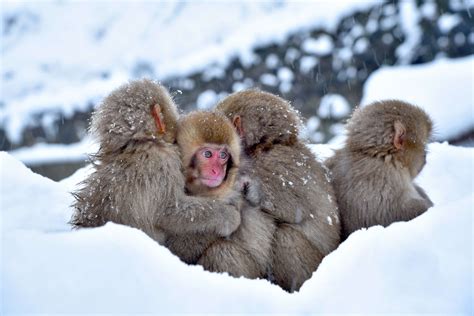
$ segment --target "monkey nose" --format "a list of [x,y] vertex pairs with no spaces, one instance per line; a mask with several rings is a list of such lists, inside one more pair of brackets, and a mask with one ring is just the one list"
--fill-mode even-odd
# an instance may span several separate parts
[[214,169],[211,169],[213,175],[217,175],[218,174],[217,170],[213,168]]

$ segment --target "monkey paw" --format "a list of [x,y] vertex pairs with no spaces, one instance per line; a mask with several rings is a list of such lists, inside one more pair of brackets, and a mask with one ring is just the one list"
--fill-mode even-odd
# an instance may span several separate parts
[[261,200],[261,194],[260,183],[257,181],[245,175],[246,176],[242,176],[239,180],[240,189],[245,199],[253,206],[257,206],[260,204]]
[[217,227],[217,234],[222,237],[226,237],[231,235],[231,234],[237,230],[240,225],[241,221],[241,217],[240,212],[241,211],[235,210],[231,211],[227,211],[224,215],[225,215],[224,220],[221,225]]

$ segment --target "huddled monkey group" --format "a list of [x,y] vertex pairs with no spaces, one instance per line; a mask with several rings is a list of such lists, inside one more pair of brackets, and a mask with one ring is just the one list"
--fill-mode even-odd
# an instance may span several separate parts
[[301,117],[289,102],[275,95],[255,89],[235,93],[225,98],[210,111],[197,111],[182,115],[167,89],[158,83],[144,79],[125,84],[107,96],[92,117],[91,131],[101,147],[92,158],[94,172],[82,182],[75,196],[74,211],[71,222],[74,228],[102,226],[109,221],[140,229],[188,264],[198,264],[208,271],[225,272],[235,277],[266,279],[289,292],[297,291],[316,269],[323,259],[354,231],[376,225],[387,226],[396,221],[408,221],[421,214],[433,205],[426,193],[413,182],[426,163],[426,145],[431,135],[432,123],[428,115],[419,107],[397,100],[380,101],[354,111],[347,124],[347,140],[344,146],[323,164],[315,158],[300,136]]

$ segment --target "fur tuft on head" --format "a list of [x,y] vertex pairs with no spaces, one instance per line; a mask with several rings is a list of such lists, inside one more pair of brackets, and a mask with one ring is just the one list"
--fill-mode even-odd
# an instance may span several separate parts
[[426,112],[421,108],[399,100],[385,100],[376,102],[361,108],[357,108],[353,114],[347,125],[348,140],[347,145],[348,149],[355,152],[360,152],[372,156],[381,156],[394,153],[400,149],[401,144],[396,140],[394,145],[394,139],[398,130],[402,134],[405,148],[424,147],[425,143],[430,138],[432,130],[432,121]]
[[275,144],[281,144],[292,145],[296,143],[299,131],[302,121],[299,115],[289,102],[273,94],[254,89],[233,93],[216,106],[216,110],[225,114],[233,123],[236,117],[240,117],[243,145],[247,152],[253,152],[259,149],[266,149],[270,148]]
[[[176,132],[176,127],[178,116],[177,107],[173,101],[167,89],[157,83],[147,79],[143,79],[129,82],[110,93],[103,101],[92,117],[91,132],[97,136],[101,146],[101,151],[106,152],[113,152],[118,150],[132,141],[160,140],[171,143],[175,142]],[[162,122],[161,130],[157,126],[153,111],[158,111]]]

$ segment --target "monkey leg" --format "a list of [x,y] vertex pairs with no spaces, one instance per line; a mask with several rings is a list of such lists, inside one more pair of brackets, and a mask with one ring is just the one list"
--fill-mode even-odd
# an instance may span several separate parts
[[245,249],[235,242],[231,240],[219,240],[209,247],[202,256],[198,262],[206,270],[214,272],[226,272],[235,277],[239,277],[243,276],[250,279],[254,279],[264,277],[258,265]]
[[271,277],[272,281],[287,291],[292,292],[299,290],[303,283],[310,278],[312,274],[317,268],[323,257],[320,251],[313,246],[303,234],[291,225],[284,224],[279,226],[275,234],[273,254],[272,271],[273,275]]

